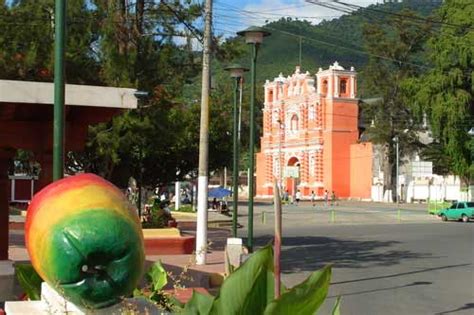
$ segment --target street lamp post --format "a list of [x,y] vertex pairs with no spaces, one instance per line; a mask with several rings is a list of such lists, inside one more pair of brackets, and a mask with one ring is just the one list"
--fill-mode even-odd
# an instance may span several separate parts
[[64,65],[66,33],[66,0],[55,0],[55,14],[54,18],[55,24],[55,37],[54,44],[55,48],[54,61],[54,107],[53,130],[53,180],[57,180],[63,178],[64,172],[64,114],[65,92],[65,70]]
[[398,192],[399,180],[399,137],[397,136],[396,135],[393,139],[395,143],[396,147],[396,187],[395,192],[396,196],[397,212],[398,221],[402,220],[401,219],[400,209],[399,204],[399,196]]
[[259,27],[252,26],[244,30],[236,33],[240,36],[244,36],[246,43],[252,45],[251,70],[251,84],[250,107],[250,126],[249,161],[249,167],[250,171],[248,175],[249,177],[249,191],[248,214],[248,232],[247,247],[251,253],[253,246],[253,209],[254,187],[254,159],[255,123],[255,95],[256,73],[256,65],[258,49],[263,40],[263,37],[270,36],[269,32]]
[[399,140],[398,136],[395,136],[393,139],[395,143],[396,147],[396,189],[395,189],[397,208],[399,204],[398,188],[399,184]]
[[233,237],[237,237],[237,230],[238,196],[238,184],[239,162],[239,141],[238,132],[239,108],[237,102],[239,94],[240,86],[240,82],[244,72],[249,70],[237,64],[233,64],[224,69],[230,72],[230,76],[235,79],[234,93],[233,112],[233,204],[232,231]]

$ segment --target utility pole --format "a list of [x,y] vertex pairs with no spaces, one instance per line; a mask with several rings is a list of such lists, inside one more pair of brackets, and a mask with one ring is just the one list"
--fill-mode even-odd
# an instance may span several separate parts
[[208,200],[208,154],[209,132],[209,105],[210,83],[210,59],[211,37],[212,11],[212,0],[205,0],[205,25],[203,43],[203,57],[202,80],[201,108],[200,129],[199,160],[198,185],[198,204],[196,242],[196,264],[201,265],[206,264],[207,241],[207,222]]
[[55,47],[54,64],[54,111],[53,134],[53,180],[57,180],[63,178],[64,166],[64,120],[65,86],[65,81],[64,77],[65,71],[64,66],[66,22],[66,0],[55,0],[55,15],[54,19],[55,27],[55,39],[54,43]]
[[395,140],[396,148],[396,187],[395,189],[397,208],[399,204],[399,196],[398,192],[399,182],[399,137],[397,136],[393,139]]

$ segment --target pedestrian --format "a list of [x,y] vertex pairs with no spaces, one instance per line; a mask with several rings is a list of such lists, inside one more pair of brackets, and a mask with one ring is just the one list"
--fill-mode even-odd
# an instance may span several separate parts
[[325,206],[327,207],[329,205],[328,202],[329,194],[328,196],[328,192],[326,189],[324,193]]
[[166,198],[167,200],[166,194],[164,190],[160,196],[160,201],[162,202],[166,201]]
[[284,193],[283,198],[284,201],[287,202],[288,202],[289,197],[289,193],[287,189]]
[[311,191],[311,200],[313,208],[315,206],[316,196],[314,192],[315,191]]
[[219,204],[218,206],[217,198],[213,198],[212,205],[212,209],[214,210],[218,210]]
[[331,205],[336,205],[336,195],[334,191],[332,191],[331,198]]
[[297,190],[296,195],[296,199],[295,197],[296,201],[296,205],[298,205],[301,198],[301,194],[300,190]]

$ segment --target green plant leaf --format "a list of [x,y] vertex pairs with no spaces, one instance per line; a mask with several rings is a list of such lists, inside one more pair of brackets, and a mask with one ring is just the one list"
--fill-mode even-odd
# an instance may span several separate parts
[[289,314],[308,315],[314,314],[326,298],[329,286],[331,275],[331,266],[327,265],[322,269],[312,273],[305,281],[289,290],[289,291],[283,294],[279,299],[275,300],[268,305],[265,310],[265,315]]
[[41,300],[41,284],[43,281],[31,264],[16,264],[15,267],[16,276],[22,289],[23,289],[25,293],[30,300]]
[[213,305],[215,299],[212,295],[202,294],[193,290],[193,294],[190,300],[186,304],[182,314],[189,315],[208,315],[210,312]]
[[152,285],[152,287],[154,291],[158,291],[162,289],[168,282],[167,278],[167,274],[164,268],[161,263],[161,261],[156,261],[151,267],[147,274],[148,278],[149,278]]
[[268,290],[273,291],[273,287],[269,288],[268,279],[272,274],[267,271],[273,271],[273,251],[271,246],[266,246],[253,254],[225,280],[215,301],[212,309],[211,314],[262,314],[268,302]]
[[172,304],[174,308],[178,309],[182,311],[184,310],[185,306],[185,304],[183,303],[174,296],[170,294],[169,299],[170,304]]
[[337,299],[332,311],[332,315],[340,315],[340,308],[341,298],[340,295]]
[[132,297],[137,297],[144,296],[143,292],[139,289],[137,288],[135,288],[132,294],[134,296]]

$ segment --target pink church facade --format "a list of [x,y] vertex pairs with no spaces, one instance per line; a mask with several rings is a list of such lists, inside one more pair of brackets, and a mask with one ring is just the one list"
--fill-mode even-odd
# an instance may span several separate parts
[[357,93],[357,74],[353,67],[347,70],[336,62],[326,70],[320,69],[314,77],[308,72],[301,72],[299,66],[291,76],[285,77],[281,74],[272,81],[267,80],[264,86],[265,96],[263,115],[263,135],[261,139],[261,151],[257,155],[257,197],[273,197],[273,183],[274,179],[285,190],[292,194],[299,190],[304,198],[308,199],[313,191],[320,199],[327,189],[330,195],[333,190],[338,197],[369,199],[371,194],[373,149],[371,143],[359,143],[358,117],[359,113]]

